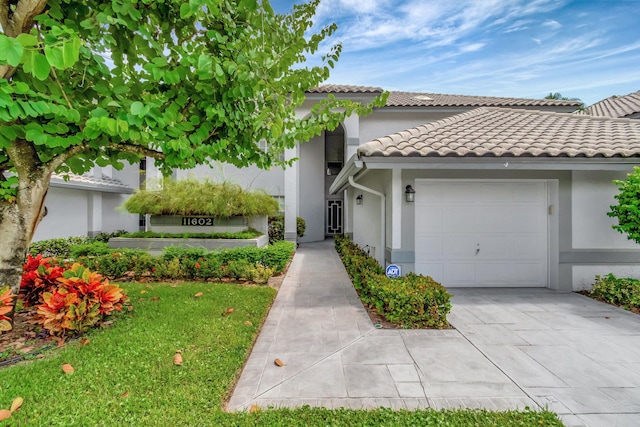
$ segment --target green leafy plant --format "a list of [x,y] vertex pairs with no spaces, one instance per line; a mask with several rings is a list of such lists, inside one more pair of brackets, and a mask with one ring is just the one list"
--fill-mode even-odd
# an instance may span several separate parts
[[262,235],[263,234],[255,230],[250,229],[242,232],[224,232],[202,233],[163,233],[148,231],[133,232],[124,234],[117,237],[134,238],[178,238],[217,239],[253,239]]
[[619,204],[610,206],[610,210],[607,215],[618,219],[618,224],[613,226],[613,228],[623,234],[626,234],[628,239],[635,241],[636,243],[640,243],[640,167],[634,167],[634,171],[627,175],[627,180],[615,180],[614,182],[618,187],[619,192],[615,197]]
[[335,240],[336,249],[363,302],[369,306],[373,307],[388,320],[404,328],[448,328],[447,315],[451,309],[450,300],[451,296],[443,286],[430,277],[410,273],[403,277],[394,279],[386,277],[381,266],[361,248],[346,237],[337,236]]
[[[269,242],[273,244],[273,243],[284,240],[284,215],[275,215],[269,217],[268,222],[268,226]],[[298,238],[303,237],[306,230],[306,221],[300,217],[296,217],[296,233]]]
[[636,311],[640,310],[640,281],[632,278],[618,278],[612,274],[602,276],[597,275],[596,280],[589,294],[592,297],[608,303],[620,306],[628,310],[632,310]]
[[139,190],[128,199],[123,206],[130,213],[162,215],[204,215],[216,217],[227,218],[234,216],[243,216],[270,215],[278,211],[279,206],[276,200],[263,191],[247,191],[238,185],[226,182],[216,183],[207,180],[185,179],[178,180],[164,179],[160,185],[147,184],[148,190]]
[[36,242],[32,242],[29,248],[29,253],[33,256],[41,255],[44,257],[53,257],[63,259],[69,258],[71,255],[71,248],[80,245],[91,243],[91,239],[85,236],[83,237],[79,237],[57,238],[38,241]]

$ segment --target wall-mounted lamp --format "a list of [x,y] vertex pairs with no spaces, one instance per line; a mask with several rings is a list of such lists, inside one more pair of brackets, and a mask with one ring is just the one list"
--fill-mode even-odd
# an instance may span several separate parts
[[413,203],[415,199],[415,191],[411,185],[407,185],[405,188],[405,198],[406,202],[411,203]]
[[356,200],[356,204],[358,205],[362,205],[363,201],[363,196],[364,195],[360,194],[354,199]]

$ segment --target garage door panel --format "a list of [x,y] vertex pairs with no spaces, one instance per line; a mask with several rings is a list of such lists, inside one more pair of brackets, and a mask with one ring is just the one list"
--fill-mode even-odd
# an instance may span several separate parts
[[416,223],[420,224],[417,228],[420,234],[428,234],[440,232],[443,228],[443,218],[444,216],[442,208],[429,206],[424,208],[420,209],[420,218],[416,218]]
[[[463,181],[438,181],[416,180],[416,190],[420,203],[416,203],[416,272],[441,277],[441,282],[446,286],[547,286],[548,231],[547,226],[547,182]],[[422,196],[426,188],[432,188],[426,192],[431,196],[427,201]],[[437,216],[432,212],[437,208]]]
[[468,259],[475,255],[476,246],[477,244],[475,235],[465,234],[459,235],[446,235],[442,237],[445,257],[452,260],[459,259]]
[[446,184],[442,184],[442,199],[445,204],[450,204],[454,205],[459,204],[469,204],[469,194],[470,183],[448,183]]
[[475,263],[451,262],[444,265],[444,283],[456,283],[460,286],[472,286],[477,282],[476,273],[476,267]]
[[425,237],[421,237],[416,239],[415,243],[415,247],[416,253],[424,254],[428,259],[433,260],[440,260],[445,258],[445,251],[442,236],[427,236]]
[[418,274],[423,274],[423,275],[432,277],[436,281],[440,283],[444,282],[443,272],[444,264],[442,263],[415,263],[416,272],[417,271],[421,272]]
[[447,207],[443,209],[442,226],[440,232],[446,233],[451,232],[457,232],[461,233],[468,232],[475,232],[477,228],[471,213],[473,208],[466,205],[458,207]]

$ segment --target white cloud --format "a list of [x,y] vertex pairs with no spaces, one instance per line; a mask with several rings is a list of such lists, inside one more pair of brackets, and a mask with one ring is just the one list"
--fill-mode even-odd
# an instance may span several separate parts
[[459,51],[464,53],[477,51],[481,49],[485,46],[485,43],[474,43],[472,44],[464,45],[459,48]]
[[546,20],[542,25],[546,27],[548,27],[552,29],[558,29],[562,27],[562,24],[555,20]]

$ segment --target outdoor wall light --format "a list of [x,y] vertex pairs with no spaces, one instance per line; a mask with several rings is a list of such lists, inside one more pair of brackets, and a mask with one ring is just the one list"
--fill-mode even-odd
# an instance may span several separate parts
[[362,205],[363,201],[363,196],[364,195],[360,194],[354,199],[356,200],[356,204],[358,205]]
[[411,185],[407,185],[405,188],[405,196],[406,202],[411,203],[413,203],[415,199],[415,191]]

